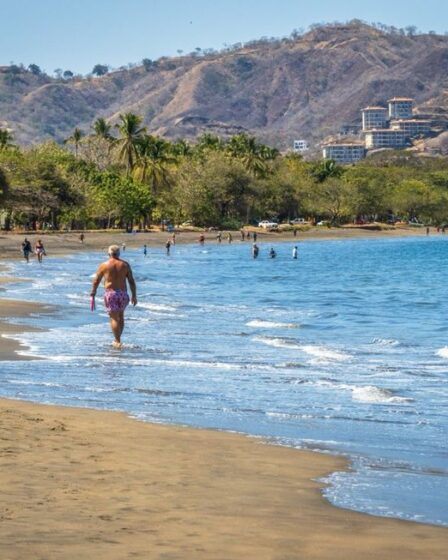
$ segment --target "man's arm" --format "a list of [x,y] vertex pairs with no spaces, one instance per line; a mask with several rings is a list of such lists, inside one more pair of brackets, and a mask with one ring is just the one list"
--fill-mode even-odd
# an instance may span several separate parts
[[128,263],[127,270],[127,275],[126,275],[129,285],[131,292],[131,303],[135,306],[137,303],[137,295],[136,284],[132,273],[132,269]]
[[93,297],[95,297],[98,287],[104,275],[104,271],[102,266],[101,264],[97,271],[93,282],[91,294],[89,294]]

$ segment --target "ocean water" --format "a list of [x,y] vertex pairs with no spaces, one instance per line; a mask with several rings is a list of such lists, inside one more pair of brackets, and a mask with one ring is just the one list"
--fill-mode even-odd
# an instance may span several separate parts
[[92,275],[104,255],[93,253],[46,259],[43,265],[14,262],[7,274],[32,279],[28,282],[12,284],[2,296],[58,304],[56,314],[14,321],[48,328],[18,336],[40,360],[0,363],[0,395],[53,404],[120,410],[144,421],[179,424],[237,431],[264,438],[278,444],[346,455],[353,461],[350,471],[330,474],[324,494],[335,505],[368,513],[448,526],[448,280],[448,237],[300,242],[298,260],[291,259],[292,243],[276,243],[277,259],[268,259],[268,246],[262,243],[259,260],[250,258],[250,243],[174,246],[170,257],[159,249],[150,249],[146,259],[141,250],[127,250],[123,256],[132,263],[139,290],[139,306],[128,309],[123,351],[112,350],[107,316],[98,297],[97,312],[90,313],[88,296]]

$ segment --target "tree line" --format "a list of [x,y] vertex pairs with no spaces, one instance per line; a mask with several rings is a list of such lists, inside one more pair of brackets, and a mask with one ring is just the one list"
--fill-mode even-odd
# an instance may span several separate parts
[[448,160],[442,157],[419,157],[405,151],[383,152],[351,166],[340,166],[332,161],[306,161],[294,153],[282,154],[245,133],[225,139],[205,133],[193,144],[183,139],[172,141],[148,133],[138,114],[120,114],[114,126],[102,118],[97,119],[88,134],[77,127],[63,145],[48,142],[28,148],[17,147],[9,130],[0,129],[0,226],[5,229],[18,228],[84,229],[145,227],[164,220],[176,224],[187,222],[199,227],[215,226],[232,230],[268,218],[283,221],[301,217],[316,221],[326,220],[333,225],[356,221],[392,221],[398,218],[437,225],[448,222]]

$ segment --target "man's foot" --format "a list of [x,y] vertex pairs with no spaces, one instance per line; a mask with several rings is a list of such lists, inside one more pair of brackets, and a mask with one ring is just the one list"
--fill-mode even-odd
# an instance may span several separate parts
[[123,346],[121,342],[115,341],[113,341],[112,346],[113,348],[118,349],[122,349]]

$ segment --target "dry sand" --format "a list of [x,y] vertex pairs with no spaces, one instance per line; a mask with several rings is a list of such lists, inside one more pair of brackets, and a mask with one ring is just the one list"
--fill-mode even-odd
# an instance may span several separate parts
[[[321,495],[321,485],[316,479],[336,470],[347,468],[345,461],[337,457],[266,445],[243,436],[212,431],[140,423],[118,413],[38,405],[16,401],[0,400],[0,559],[5,560],[75,560],[83,559],[108,560],[140,559],[151,560],[360,560],[441,560],[446,558],[448,529],[390,519],[378,518],[333,507]],[[1,322],[1,318],[43,311],[41,306],[0,300],[0,329],[21,329]],[[80,246],[76,238],[49,236],[47,246],[63,244],[63,252]],[[0,337],[0,359],[11,358],[18,347]],[[107,246],[113,239],[109,234],[97,234],[87,249]],[[9,247],[16,247],[18,238],[8,236]],[[155,234],[162,244],[167,234]]]
[[334,457],[267,445],[240,435],[140,423],[118,413],[44,406],[15,401],[0,401],[0,481],[2,492],[0,515],[0,557],[4,560],[76,560],[83,559],[108,560],[138,559],[221,560],[240,559],[299,560],[441,560],[446,558],[448,529],[373,517],[332,507],[322,497],[315,478],[345,467],[344,461]]

